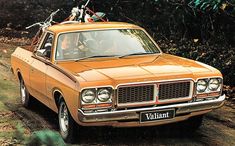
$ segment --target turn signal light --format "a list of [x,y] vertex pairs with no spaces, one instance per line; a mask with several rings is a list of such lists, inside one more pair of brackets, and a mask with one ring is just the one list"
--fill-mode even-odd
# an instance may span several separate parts
[[198,98],[205,98],[212,97],[216,97],[220,96],[220,92],[213,92],[211,93],[198,94],[197,97]]

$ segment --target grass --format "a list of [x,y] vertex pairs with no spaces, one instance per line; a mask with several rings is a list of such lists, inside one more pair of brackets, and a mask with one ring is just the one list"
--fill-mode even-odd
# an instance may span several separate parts
[[[16,47],[11,45],[1,43],[0,50],[0,104],[2,104],[7,101],[16,99],[16,97],[19,97],[18,88],[17,84],[15,82],[14,77],[11,72],[10,69],[10,57]],[[6,50],[6,52],[3,51]]]
[[[15,101],[17,97],[19,97],[18,87],[16,83],[15,82],[10,80],[3,76],[0,76],[0,110],[3,110],[5,108],[3,103],[8,102]],[[12,77],[11,78],[14,76],[10,75],[8,75]],[[3,73],[2,71],[1,74]],[[8,72],[7,74],[9,74]]]
[[[40,143],[45,145],[47,144],[59,142],[61,146],[62,145],[65,145],[58,132],[50,131],[50,130],[31,133],[33,131],[27,127],[25,125],[21,119],[25,117],[19,117],[19,116],[15,110],[15,109],[20,110],[19,107],[20,102],[19,87],[19,83],[18,85],[15,78],[13,75],[10,70],[10,57],[16,47],[8,44],[0,43],[0,145],[24,145],[29,142],[29,144],[34,145],[36,144],[34,143]],[[52,144],[55,145],[59,145],[57,144]]]
[[[27,128],[24,128],[24,125],[21,120],[19,120],[17,116],[11,110],[7,105],[6,107],[6,103],[18,103],[19,99],[19,88],[18,84],[16,84],[14,77],[11,72],[10,69],[10,55],[14,50],[15,47],[6,45],[7,46],[1,45],[0,50],[0,145],[16,145],[14,144],[20,145],[17,141],[15,136],[17,132],[18,127],[22,127],[20,128],[24,130],[22,131],[28,131]],[[3,48],[8,48],[6,53],[2,51],[5,49]],[[25,133],[29,134],[29,131]]]
[[[1,112],[0,113],[9,111],[6,106],[5,106],[3,102],[0,102],[0,108]],[[1,119],[0,122],[2,121]]]

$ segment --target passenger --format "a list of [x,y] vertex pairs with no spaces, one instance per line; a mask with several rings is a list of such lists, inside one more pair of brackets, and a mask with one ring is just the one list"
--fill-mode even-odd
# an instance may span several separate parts
[[69,59],[76,59],[76,57],[78,54],[78,49],[76,49],[76,42],[78,41],[76,41],[78,37],[78,34],[74,33],[70,33],[72,34],[64,34],[59,37],[58,45],[57,50],[56,59],[60,60]]

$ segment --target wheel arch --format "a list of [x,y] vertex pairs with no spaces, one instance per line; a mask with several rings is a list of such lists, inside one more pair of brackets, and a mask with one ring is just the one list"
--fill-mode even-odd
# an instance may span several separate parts
[[16,73],[17,78],[19,81],[23,79],[23,77],[19,69],[18,70],[17,68]]
[[77,110],[72,108],[74,108],[73,106],[69,106],[68,99],[65,98],[65,93],[64,95],[63,91],[58,88],[54,88],[53,93],[54,102],[56,107],[56,111],[57,113],[59,112],[59,108],[61,100],[63,100],[65,103],[73,119],[73,120],[78,121],[77,113],[75,113],[73,112]]
[[64,95],[62,91],[60,89],[56,88],[53,90],[53,96],[55,103],[57,107],[57,111],[59,108],[59,104],[62,98],[64,101]]

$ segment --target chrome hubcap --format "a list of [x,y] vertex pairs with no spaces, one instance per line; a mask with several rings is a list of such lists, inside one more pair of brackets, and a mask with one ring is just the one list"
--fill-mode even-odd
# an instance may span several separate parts
[[25,103],[26,97],[26,89],[24,83],[22,83],[21,86],[21,97],[22,103]]
[[60,127],[62,132],[67,133],[69,124],[68,110],[65,104],[66,103],[62,103],[60,109],[59,117]]

